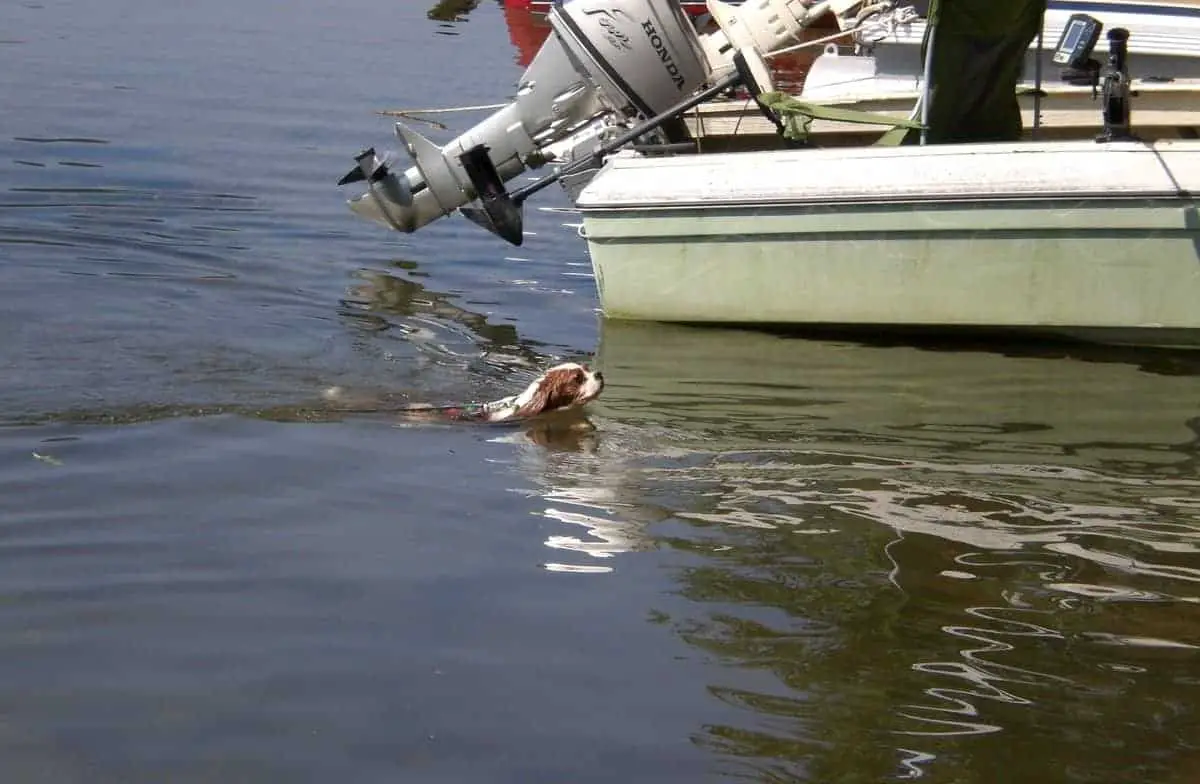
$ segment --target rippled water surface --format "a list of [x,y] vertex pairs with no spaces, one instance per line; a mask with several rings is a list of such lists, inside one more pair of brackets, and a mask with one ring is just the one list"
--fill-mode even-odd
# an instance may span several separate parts
[[[0,684],[0,753],[6,782],[681,781],[1193,782],[1200,776],[1200,355],[1059,346],[901,345],[601,321],[586,256],[560,193],[539,194],[525,247],[513,250],[458,218],[402,238],[353,218],[334,184],[362,146],[391,146],[384,110],[503,100],[520,72],[518,32],[540,24],[491,2],[425,5],[371,0],[187,3],[16,1],[0,5]],[[592,359],[610,381],[584,432],[397,426],[387,411],[400,402],[475,399],[504,395],[548,362]],[[351,391],[351,410],[331,410],[320,391],[335,383]]]

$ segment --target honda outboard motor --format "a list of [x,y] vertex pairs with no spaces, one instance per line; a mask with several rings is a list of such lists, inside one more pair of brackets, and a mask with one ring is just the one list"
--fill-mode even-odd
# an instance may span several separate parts
[[[759,55],[794,38],[825,6],[809,9],[810,0],[748,0],[742,7],[711,0],[708,6],[721,31],[705,36],[698,35],[692,22],[672,0],[572,0],[552,8],[548,17],[553,32],[520,79],[512,102],[441,148],[401,122],[394,129],[414,164],[405,171],[397,171],[393,160],[368,148],[356,158],[357,165],[338,184],[365,182],[368,191],[349,203],[355,213],[409,233],[477,199],[504,193],[504,182],[553,158],[557,164],[595,156],[601,138],[669,110],[710,80],[733,71],[735,54],[749,52],[760,86],[769,89],[769,77]],[[681,123],[666,126],[659,141],[679,141],[686,132]],[[547,147],[571,138],[571,142],[554,154]]]

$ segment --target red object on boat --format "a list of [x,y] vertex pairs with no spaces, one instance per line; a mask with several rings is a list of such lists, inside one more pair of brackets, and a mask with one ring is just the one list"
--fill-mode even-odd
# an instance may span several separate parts
[[533,12],[529,6],[530,0],[505,0],[504,13],[511,41],[517,51],[516,62],[523,67],[527,67],[551,32],[551,26],[544,15]]

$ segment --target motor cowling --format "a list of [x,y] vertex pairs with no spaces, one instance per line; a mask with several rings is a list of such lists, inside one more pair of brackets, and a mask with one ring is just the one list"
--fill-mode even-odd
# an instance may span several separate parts
[[667,109],[692,92],[705,81],[709,73],[693,24],[676,4],[659,0],[628,0],[619,4],[606,0],[576,0],[555,8],[549,17],[550,24],[572,58],[578,63],[614,110],[646,119]]
[[506,181],[546,160],[545,148],[610,115],[614,121],[649,117],[667,108],[702,85],[708,72],[692,22],[669,0],[575,0],[551,9],[549,19],[553,32],[521,78],[513,101],[441,148],[401,122],[394,129],[415,164],[404,172],[396,171],[391,157],[375,155],[373,149],[359,156],[359,166],[343,179],[343,183],[366,181],[368,192],[350,202],[353,211],[400,231],[412,232],[474,200],[478,191],[463,165],[461,156],[481,145],[486,148],[499,180]]

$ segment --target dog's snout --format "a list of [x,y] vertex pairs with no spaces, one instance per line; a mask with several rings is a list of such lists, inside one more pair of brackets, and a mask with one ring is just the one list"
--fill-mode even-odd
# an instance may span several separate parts
[[603,373],[599,371],[594,371],[593,375],[596,381],[603,383],[604,379]]

